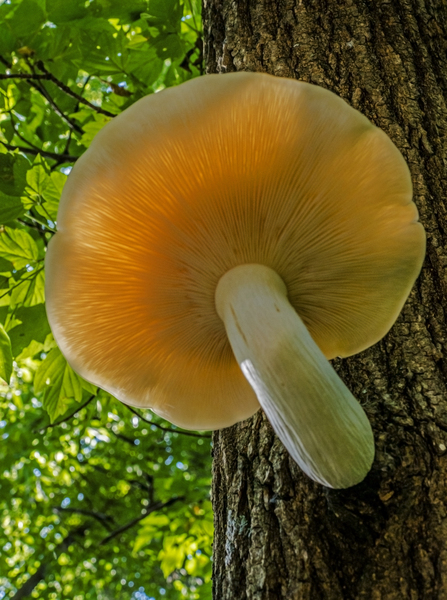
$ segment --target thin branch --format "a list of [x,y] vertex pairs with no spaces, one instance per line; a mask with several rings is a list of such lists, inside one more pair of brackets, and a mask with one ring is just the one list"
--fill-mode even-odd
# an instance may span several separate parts
[[[187,2],[192,18],[194,24],[194,28],[193,28],[188,24],[190,28],[194,31],[199,35],[200,35],[200,31],[198,29],[197,24],[195,18],[195,16],[192,5],[191,0],[187,0]],[[184,20],[183,22],[187,24],[186,20],[185,22]]]
[[30,81],[42,80],[51,81],[58,87],[68,95],[76,99],[77,101],[89,107],[96,112],[112,118],[116,116],[116,115],[90,102],[72,90],[65,84],[53,75],[46,69],[41,61],[37,61],[37,67],[45,74],[29,74],[25,73],[9,74],[0,74],[0,80],[5,80],[18,79]]
[[49,80],[56,84],[59,88],[67,94],[76,99],[77,99],[78,103],[81,103],[91,108],[96,112],[112,118],[116,116],[112,113],[93,104],[75,92],[72,91],[68,86],[58,79],[47,70],[42,61],[38,61],[36,64],[37,68],[42,71],[45,75],[47,80]]
[[69,162],[75,162],[79,157],[72,156],[67,154],[59,154],[38,149],[21,146],[15,146],[4,142],[0,140],[0,143],[6,148],[11,151],[18,150],[26,154],[37,155],[39,154],[46,158],[54,159],[60,162],[58,163]]
[[1,295],[0,294],[0,299],[1,299],[6,296],[14,289],[21,285],[25,282],[34,277],[45,267],[42,266],[37,269],[31,272],[30,272],[28,277],[21,277],[21,278],[16,284],[9,288],[6,292]]
[[36,223],[28,223],[22,219],[18,218],[17,217],[17,221],[23,225],[27,227],[29,227],[36,230],[40,232],[42,231],[42,227]]
[[[51,424],[51,423],[42,428],[43,429],[38,430],[38,433],[42,433],[46,431],[47,429],[52,428],[53,428],[60,425],[65,422],[69,421],[75,414],[87,406],[96,396],[97,395],[93,395],[89,397],[87,401],[86,401],[73,412],[68,416],[61,420],[55,423]],[[33,433],[37,433],[35,430]]]
[[[47,101],[56,113],[60,117],[67,123],[69,127],[75,131],[80,134],[84,133],[82,128],[74,121],[67,116],[59,107],[42,84],[36,83],[30,79],[26,79],[27,83],[33,88],[37,90]],[[31,64],[31,68],[33,68]]]
[[111,532],[111,527],[109,523],[113,523],[114,520],[111,516],[101,513],[84,509],[73,508],[67,507],[54,507],[52,511],[59,512],[64,512],[84,515],[86,516],[90,516],[97,520],[104,526],[107,531]]
[[212,436],[208,434],[199,434],[188,431],[184,431],[179,429],[174,429],[162,426],[145,418],[129,405],[124,405],[127,409],[140,418],[141,420],[150,425],[152,425],[161,430],[167,432],[176,433],[193,437],[202,438],[211,438]]
[[124,435],[116,432],[111,429],[110,428],[110,432],[118,439],[120,439],[133,446],[135,446],[135,440]]
[[29,146],[39,151],[40,151],[40,148],[26,139],[17,129],[15,125],[16,125],[16,123],[13,116],[13,112],[12,110],[8,111],[8,112],[10,116],[12,127],[15,134],[16,135],[24,142]]
[[[39,582],[45,578],[50,561],[50,557],[47,557],[47,559],[42,561],[39,567],[35,573],[29,577],[27,581],[23,585],[15,594],[11,600],[22,600],[22,598],[28,598],[32,593]],[[64,553],[74,540],[76,536],[83,536],[88,528],[84,525],[71,532],[56,548],[54,552],[55,552],[58,557],[63,551]]]
[[[45,88],[45,87],[34,82],[41,80],[50,80],[49,76],[45,73],[44,76],[34,73],[32,74],[21,74],[19,78],[25,80],[30,86],[38,91],[47,101],[56,113],[69,125],[70,129],[75,131],[80,134],[84,133],[82,128],[65,114],[51,97]],[[13,66],[0,54],[0,62],[4,64],[9,69]],[[8,75],[3,74],[0,78],[5,79],[14,78],[14,74]],[[32,70],[34,71],[33,65],[28,62]]]
[[47,563],[42,562],[34,574],[30,576],[22,586],[22,587],[17,590],[15,594],[12,598],[12,600],[20,600],[23,598],[28,598],[31,594],[40,581],[42,581],[45,577],[47,569]]
[[[25,215],[26,218],[28,218],[42,227],[53,233],[56,233],[56,230],[52,228],[46,224],[40,221],[40,220],[29,214],[30,215]],[[32,226],[32,225],[25,223],[28,226]]]
[[[45,228],[37,223],[29,223],[20,218],[17,218],[17,221],[23,225],[27,227],[29,227],[36,230],[41,238],[46,248],[48,245],[48,241],[46,237],[46,233]],[[25,218],[33,218],[29,215],[24,215]],[[48,227],[48,231],[53,231],[51,232],[55,231],[49,228]]]
[[126,524],[118,528],[105,538],[99,543],[100,546],[105,544],[118,535],[126,531],[131,528],[150,514],[155,511],[160,510],[169,506],[175,503],[175,502],[184,500],[184,496],[178,496],[180,497],[175,497],[165,502],[159,502],[148,507],[137,517]]
[[0,74],[0,80],[18,79],[29,80],[48,80],[48,77],[46,75],[32,74],[20,73],[16,73],[18,74]]
[[6,66],[6,67],[10,69],[12,66],[4,57],[0,55],[0,62]]
[[[70,128],[67,140],[65,146],[64,153],[69,153],[69,150],[72,139],[72,136],[73,130],[71,129]],[[86,78],[82,87],[80,97],[82,97],[87,85],[91,78],[91,75],[88,75]],[[73,112],[77,113],[79,109],[79,101],[78,101]],[[51,167],[51,171],[52,170],[58,166],[57,164]]]

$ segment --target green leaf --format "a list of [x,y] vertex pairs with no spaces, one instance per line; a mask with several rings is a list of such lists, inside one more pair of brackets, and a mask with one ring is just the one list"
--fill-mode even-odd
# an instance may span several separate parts
[[110,118],[100,114],[95,114],[93,120],[84,125],[83,129],[85,133],[82,137],[80,143],[88,148],[96,134],[110,121]]
[[25,211],[24,207],[19,197],[9,196],[4,194],[0,191],[0,224],[4,224],[17,218],[23,215]]
[[26,174],[29,167],[28,161],[22,155],[9,153],[7,154],[0,154],[0,191],[9,196],[20,196],[24,189],[26,182]]
[[163,548],[159,554],[159,558],[161,558],[161,562],[160,566],[166,579],[173,571],[182,567],[189,549],[189,545],[186,539],[186,534],[180,534],[182,535],[169,536],[165,536],[163,542]]
[[149,8],[147,13],[142,13],[141,17],[147,19],[151,24],[160,26],[175,31],[180,27],[181,18],[183,14],[183,6],[176,0],[149,0]]
[[96,394],[98,390],[98,387],[91,383],[87,381],[82,378],[80,378],[82,388],[91,394]]
[[47,19],[39,1],[31,0],[23,0],[18,5],[10,21],[10,27],[22,46],[26,45],[30,37],[38,31]]
[[9,383],[12,372],[13,366],[13,360],[11,348],[11,343],[10,339],[4,328],[0,323],[0,378],[4,380],[7,383]]
[[0,35],[0,53],[5,54],[10,52],[16,47],[17,43],[15,37],[9,29],[5,26],[6,27],[2,27],[2,35]]
[[20,270],[28,264],[32,263],[38,259],[38,249],[36,244],[32,237],[25,231],[20,229],[14,229],[9,227],[5,227],[0,230],[0,257],[9,260],[13,265],[15,269]]
[[44,200],[43,205],[36,207],[37,211],[45,218],[52,218],[50,219],[56,222],[59,203],[62,191],[67,179],[66,175],[57,171],[53,171],[42,193]]
[[16,282],[13,290],[12,290],[10,303],[11,307],[22,305],[26,307],[31,307],[44,302],[45,298],[44,288],[45,282],[44,270],[41,268],[33,272],[27,272],[22,276],[20,280]]
[[85,0],[46,0],[46,6],[48,13],[48,18],[51,22],[56,24],[68,22],[83,18],[87,13]]
[[53,348],[38,369],[35,376],[34,385],[36,392],[44,392],[44,397],[43,404],[49,415],[52,424],[57,417],[65,412],[72,400],[79,402],[82,400],[82,380],[73,370],[69,365],[58,348]]
[[169,34],[167,35],[161,35],[156,38],[153,45],[156,50],[158,56],[164,60],[168,59],[174,61],[184,56],[184,49],[183,44],[179,36],[175,34]]
[[13,356],[17,357],[33,340],[40,343],[44,343],[47,336],[50,332],[50,328],[48,322],[44,305],[39,303],[38,305],[31,307],[20,308],[15,311],[15,316],[17,324],[11,329],[8,332],[11,341]]
[[51,179],[47,163],[39,154],[35,159],[32,167],[26,174],[26,178],[27,186],[26,190],[32,199],[38,202],[40,201],[48,184]]
[[[123,20],[127,23],[132,22],[140,18],[140,13],[148,9],[148,0],[132,0],[132,2],[123,2],[123,0],[96,0],[94,5],[98,15],[103,13],[109,18],[111,17]],[[101,11],[98,9],[101,7]]]

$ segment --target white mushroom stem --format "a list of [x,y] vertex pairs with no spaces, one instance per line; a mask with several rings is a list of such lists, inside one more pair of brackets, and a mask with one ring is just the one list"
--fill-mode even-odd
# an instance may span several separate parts
[[287,299],[287,289],[279,275],[267,266],[248,264],[233,268],[221,278],[216,289],[216,309],[225,324],[227,334],[235,356],[275,431],[293,458],[307,475],[323,485],[334,488],[347,488],[363,480],[370,468],[374,457],[374,440],[370,424],[361,406],[338,376],[313,339],[302,321]]

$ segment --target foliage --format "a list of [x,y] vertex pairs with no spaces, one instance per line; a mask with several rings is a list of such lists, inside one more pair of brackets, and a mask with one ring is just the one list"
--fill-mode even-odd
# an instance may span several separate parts
[[83,599],[209,598],[212,517],[209,499],[209,435],[183,433],[147,411],[133,411],[79,377],[65,361],[51,334],[44,307],[44,261],[46,248],[57,227],[58,200],[72,165],[90,144],[94,136],[109,120],[141,97],[201,74],[200,0],[2,0],[0,9],[0,376],[5,382],[0,389],[0,522],[0,598]]

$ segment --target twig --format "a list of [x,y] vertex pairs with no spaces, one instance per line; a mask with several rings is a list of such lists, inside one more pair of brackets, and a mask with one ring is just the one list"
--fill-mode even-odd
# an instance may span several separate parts
[[16,135],[24,142],[30,146],[30,147],[40,151],[40,148],[39,148],[34,144],[29,141],[23,136],[21,134],[16,128],[15,123],[15,121],[13,117],[13,111],[11,110],[10,109],[9,113],[13,130],[15,134]]
[[41,85],[37,84],[30,80],[28,80],[29,85],[38,91],[47,101],[53,109],[55,113],[65,121],[69,127],[78,133],[83,134],[84,132],[82,128],[65,114],[51,97],[45,88]]
[[59,88],[67,94],[76,99],[78,102],[88,106],[98,113],[108,116],[112,118],[116,116],[112,113],[93,104],[75,92],[72,91],[68,86],[58,79],[47,70],[42,61],[38,61],[36,64],[37,68],[43,72],[46,76],[46,79],[51,81],[56,84]]
[[[75,131],[80,134],[84,133],[81,127],[75,122],[66,115],[59,107],[50,95],[44,86],[39,83],[35,83],[32,79],[26,79],[28,85],[37,90],[47,101],[53,109],[69,126],[71,128]],[[27,59],[28,64],[33,72],[33,75],[36,75],[33,64]]]
[[[71,129],[70,128],[67,140],[65,146],[64,153],[68,153],[72,139],[72,136],[73,130]],[[88,75],[86,78],[82,87],[80,97],[81,97],[84,92],[87,85],[92,76]],[[77,113],[79,109],[79,101],[78,101],[73,112]],[[57,165],[53,165],[50,170],[54,170],[52,169],[58,166]]]
[[[43,429],[38,430],[38,433],[42,433],[48,429],[51,428],[58,426],[65,422],[69,421],[75,414],[87,406],[96,396],[97,395],[91,395],[87,401],[86,401],[73,412],[68,416],[61,420],[55,423],[51,424],[51,423],[42,428]],[[36,434],[36,431],[32,432]]]
[[184,500],[183,496],[175,497],[165,502],[159,502],[148,507],[144,510],[142,514],[114,531],[99,543],[100,546],[105,544],[118,535],[126,531],[135,525],[140,521],[153,512],[167,507],[175,503],[175,502]]
[[0,74],[0,80],[14,79],[35,80],[42,80],[40,79],[48,80],[48,77],[46,75],[32,74],[18,73],[16,74]]
[[59,154],[38,149],[25,147],[21,146],[15,146],[4,142],[0,140],[0,143],[6,148],[11,151],[18,150],[26,154],[36,155],[40,154],[44,157],[56,160],[60,163],[67,162],[75,162],[79,157],[72,156],[67,154]]
[[38,583],[44,579],[47,571],[48,564],[42,561],[40,565],[34,574],[30,576],[22,586],[22,587],[17,590],[15,594],[12,598],[12,600],[20,600],[23,598],[29,598],[29,597]]
[[111,433],[117,438],[122,440],[128,443],[133,446],[135,446],[135,440],[124,435],[116,432],[111,429],[110,428]]
[[[200,35],[200,31],[198,29],[197,24],[195,18],[195,16],[192,5],[191,0],[187,0],[187,2],[192,18],[194,25],[195,30],[190,25],[190,28],[194,30],[198,35]],[[184,21],[185,23],[187,22],[185,21]]]
[[54,507],[52,511],[59,512],[64,512],[77,514],[81,514],[86,516],[90,516],[97,520],[110,532],[111,530],[109,523],[113,523],[114,520],[111,516],[101,513],[84,509],[73,508],[67,507]]
[[[46,237],[45,238],[46,233],[45,229],[37,223],[29,223],[20,218],[17,218],[17,221],[23,225],[27,227],[29,227],[36,230],[41,238],[46,248],[48,245],[48,241]],[[29,215],[25,215],[25,217],[30,218],[31,218]],[[49,231],[54,231],[51,229],[49,229]]]
[[[50,556],[43,560],[35,573],[28,578],[21,588],[19,588],[11,600],[22,600],[22,598],[29,598],[29,597],[39,582],[46,578],[45,577],[50,563]],[[74,540],[76,536],[84,536],[88,526],[82,525],[68,534],[68,535],[55,549],[56,556],[59,556],[63,551],[64,553]]]
[[[29,276],[21,277],[21,279],[14,285],[1,295],[0,294],[0,299],[1,299],[6,296],[14,289],[21,285],[25,282],[34,277],[45,267],[42,266],[37,269],[29,273]],[[42,260],[44,259],[39,259]]]
[[[38,224],[42,227],[52,232],[53,233],[57,233],[55,232],[57,231],[50,227],[46,224],[42,222],[38,219],[31,215],[25,215],[26,217]],[[24,223],[28,226],[32,226],[31,225]]]
[[78,100],[78,103],[81,103],[89,107],[96,112],[112,118],[116,116],[116,115],[100,107],[95,105],[82,97],[53,75],[46,69],[41,61],[37,61],[37,67],[45,74],[29,74],[25,73],[9,74],[0,74],[0,80],[20,79],[29,81],[44,80],[53,82],[58,87],[68,95]]
[[12,66],[4,57],[0,55],[0,62],[6,66],[7,68],[11,68]]
[[176,433],[193,437],[204,438],[211,438],[211,435],[207,434],[199,434],[188,431],[184,431],[182,430],[165,427],[149,420],[145,418],[141,415],[134,409],[128,405],[124,405],[127,409],[140,418],[144,422],[154,426],[159,429],[166,432]]
[[[35,229],[38,231],[42,231],[42,227],[40,226],[36,223],[28,223],[22,219],[18,218],[17,217],[17,221],[23,225],[30,228]],[[25,216],[27,216],[26,214]]]

